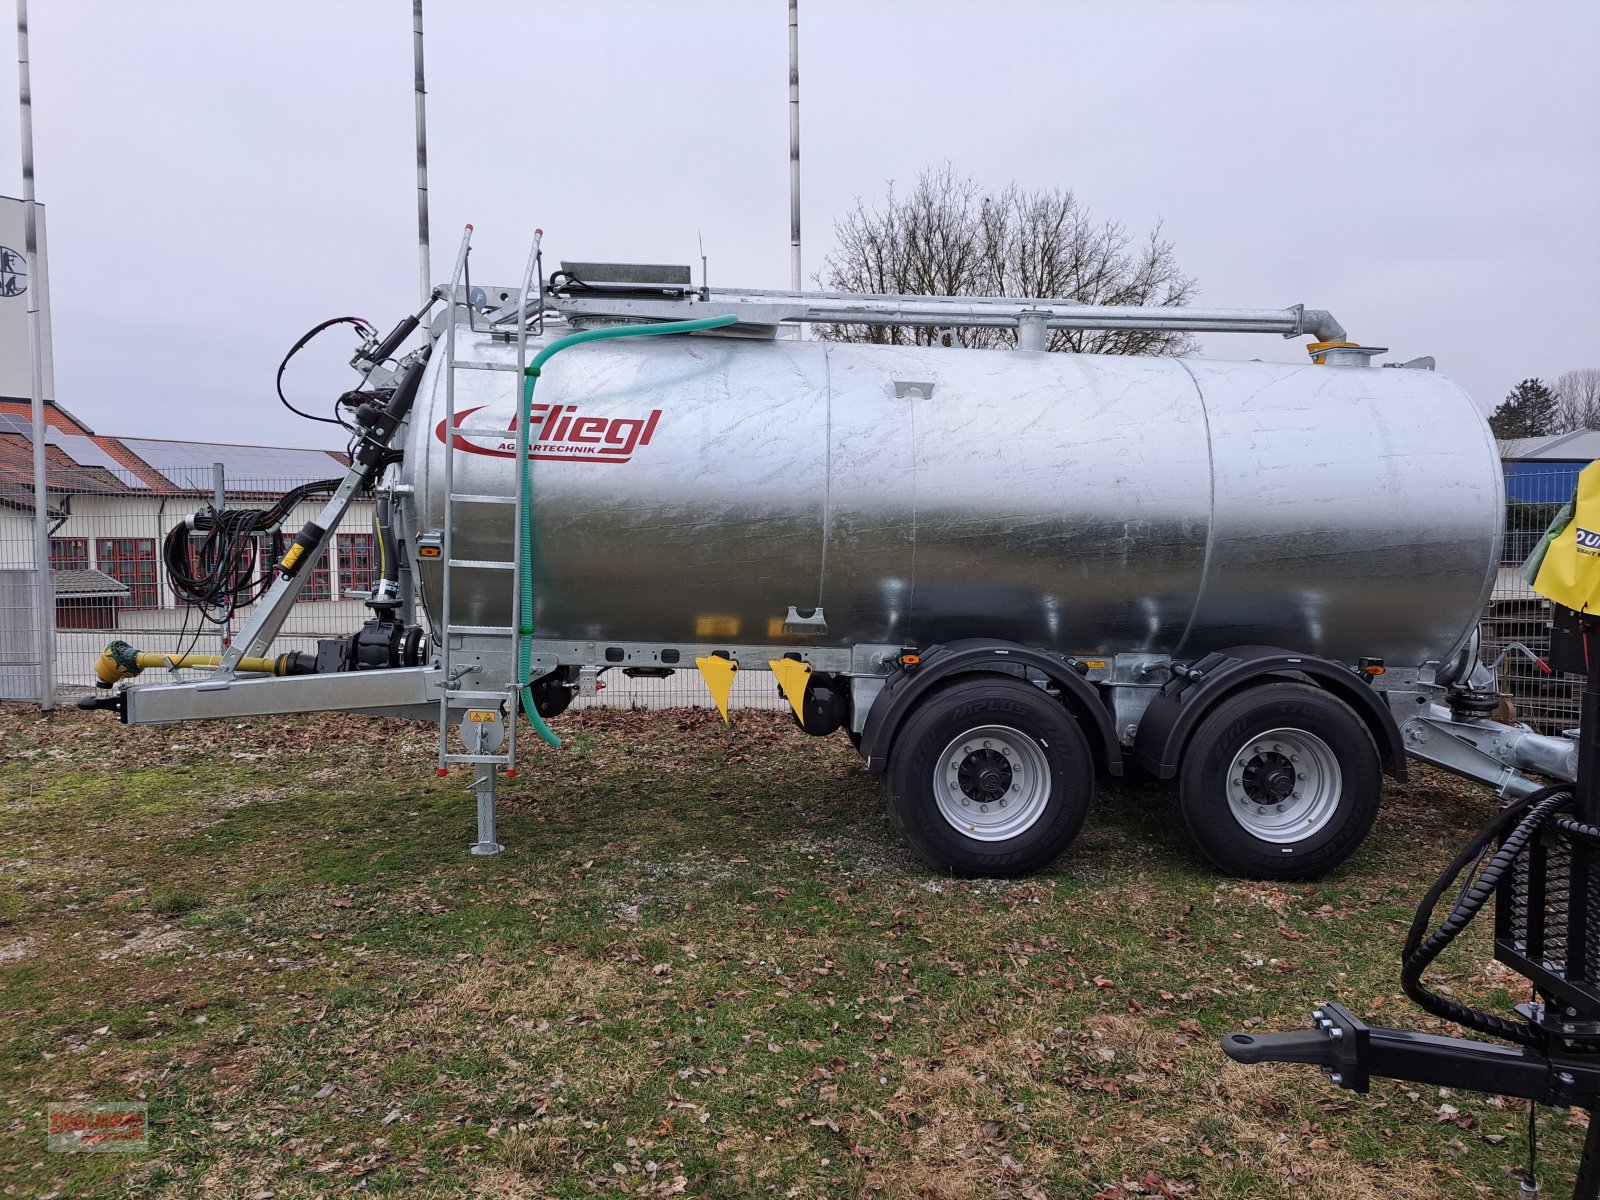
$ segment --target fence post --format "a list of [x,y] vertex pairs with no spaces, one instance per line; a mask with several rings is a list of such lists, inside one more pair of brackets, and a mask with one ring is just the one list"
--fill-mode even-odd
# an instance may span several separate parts
[[49,716],[55,708],[55,629],[53,592],[49,553],[49,525],[43,393],[43,367],[44,345],[41,328],[42,274],[39,261],[34,176],[31,86],[27,0],[17,0],[18,73],[25,230],[25,253],[30,286],[27,310],[27,321],[31,371],[32,464],[34,477],[36,598],[39,651],[39,695],[42,712]]

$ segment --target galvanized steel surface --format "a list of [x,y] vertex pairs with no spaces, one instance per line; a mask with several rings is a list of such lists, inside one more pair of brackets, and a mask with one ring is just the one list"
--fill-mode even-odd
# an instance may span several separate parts
[[[1298,305],[1280,309],[1206,308],[1143,306],[1087,306],[1071,298],[954,297],[709,288],[704,296],[692,293],[676,298],[613,295],[578,289],[557,289],[548,300],[571,322],[612,324],[619,320],[681,320],[732,313],[748,324],[809,323],[847,323],[935,327],[1021,327],[1026,321],[1041,320],[1047,329],[1159,329],[1201,332],[1276,333],[1288,338],[1308,334],[1320,341],[1343,341],[1347,333],[1330,312]],[[620,274],[627,266],[609,265]]]
[[[535,627],[540,637],[619,641],[927,644],[960,636],[990,636],[1077,653],[1151,652],[1190,658],[1227,645],[1270,644],[1353,662],[1363,655],[1414,665],[1445,657],[1473,629],[1492,586],[1503,510],[1499,460],[1482,416],[1457,384],[1424,371],[694,337],[581,345],[551,360],[539,382],[531,437],[537,542]],[[462,328],[456,389],[455,489],[505,498],[514,490],[515,347]],[[437,354],[418,398],[402,481],[410,483],[418,533],[439,529],[444,485],[444,354]],[[454,574],[453,620],[463,624],[507,626],[513,597],[507,572],[464,568]],[[512,508],[456,502],[455,558],[493,561],[511,557]],[[786,638],[775,632],[789,606],[825,609],[825,638]],[[437,562],[420,562],[430,612],[441,583]]]

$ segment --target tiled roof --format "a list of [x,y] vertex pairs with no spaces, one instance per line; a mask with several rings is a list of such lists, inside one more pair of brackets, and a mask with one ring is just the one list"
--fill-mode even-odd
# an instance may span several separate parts
[[130,591],[125,584],[96,569],[65,569],[51,571],[56,599],[77,598],[96,595],[127,595]]
[[[44,402],[45,424],[64,433],[79,435],[92,435],[93,431],[55,402],[48,400]],[[0,400],[0,414],[18,417],[26,421],[31,418],[31,401]]]
[[[73,494],[112,495],[211,495],[211,462],[223,462],[229,493],[272,495],[313,480],[339,478],[348,467],[345,455],[329,451],[146,439],[126,439],[77,433],[78,425],[61,423],[51,413],[46,424],[68,436],[58,439],[53,431],[46,447],[46,471],[49,493],[55,497]],[[25,432],[7,432],[15,426],[8,422],[0,431],[0,505],[31,510],[33,495],[32,442]]]
[[[46,476],[50,494],[125,494],[134,491],[104,467],[80,465],[74,462],[57,446],[46,446]],[[0,503],[32,510],[33,501],[32,444],[26,437],[4,434],[0,439]]]

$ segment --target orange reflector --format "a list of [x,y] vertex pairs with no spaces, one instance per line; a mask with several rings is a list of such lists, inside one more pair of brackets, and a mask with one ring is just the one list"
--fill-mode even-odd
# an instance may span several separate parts
[[920,655],[916,654],[903,654],[899,656],[899,662],[904,666],[914,666],[920,664],[921,660]]
[[1364,668],[1366,674],[1375,676],[1386,674],[1386,668],[1381,665],[1372,665]]
[[442,556],[442,548],[437,546],[420,546],[417,551],[418,557],[429,558],[437,558]]

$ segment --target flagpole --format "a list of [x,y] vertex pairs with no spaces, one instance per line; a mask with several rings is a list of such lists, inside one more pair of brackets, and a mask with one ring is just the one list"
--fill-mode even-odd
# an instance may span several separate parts
[[799,50],[798,27],[798,0],[788,0],[790,157],[791,290],[798,292],[802,289],[800,175],[799,81],[798,62]]
[[427,174],[426,126],[423,35],[423,0],[413,0],[415,117],[417,161],[417,192],[421,303],[427,305],[432,293],[429,232],[429,204]]
[[49,525],[43,385],[43,345],[40,308],[43,280],[38,261],[37,214],[34,183],[31,88],[29,62],[27,0],[17,0],[17,28],[23,193],[25,221],[24,246],[28,277],[27,328],[31,370],[31,419],[35,517],[36,621],[39,643],[39,696],[42,712],[52,714],[55,705],[54,620],[53,585],[50,569]]

